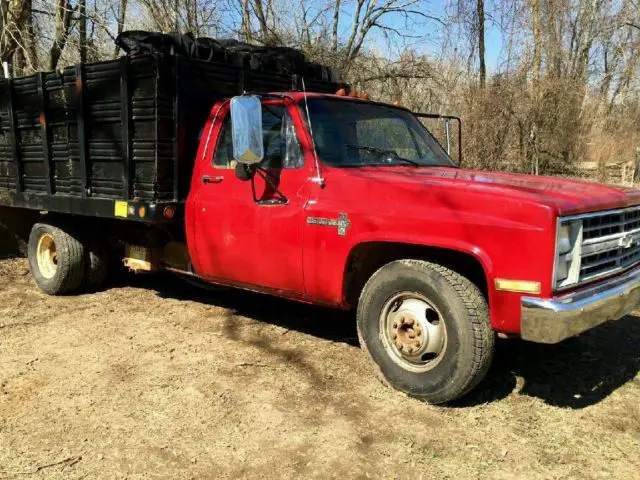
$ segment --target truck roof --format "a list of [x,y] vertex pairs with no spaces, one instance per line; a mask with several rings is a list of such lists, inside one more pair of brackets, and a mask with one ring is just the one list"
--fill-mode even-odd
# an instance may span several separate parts
[[[399,105],[394,105],[390,103],[383,102],[370,99],[366,99],[359,97],[355,97],[348,95],[342,95],[325,93],[315,92],[306,92],[307,99],[327,99],[375,104],[410,111],[406,107]],[[283,96],[292,98],[297,104],[305,99],[305,92],[299,91],[284,91],[282,92],[272,92],[269,94],[274,95]]]

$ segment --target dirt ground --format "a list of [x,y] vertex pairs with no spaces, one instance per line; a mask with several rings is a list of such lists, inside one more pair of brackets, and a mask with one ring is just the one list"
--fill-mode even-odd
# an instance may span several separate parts
[[497,356],[488,378],[472,395],[452,407],[427,406],[384,387],[375,378],[357,342],[352,315],[239,291],[202,292],[170,276],[125,276],[98,293],[55,299],[36,290],[24,259],[0,259],[0,478],[210,478],[217,477],[322,478],[640,478],[640,318],[628,317],[556,346],[533,345],[513,340],[499,342]]

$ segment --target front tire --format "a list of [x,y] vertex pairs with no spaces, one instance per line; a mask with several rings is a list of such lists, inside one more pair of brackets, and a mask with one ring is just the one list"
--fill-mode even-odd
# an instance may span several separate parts
[[37,223],[33,227],[30,234],[28,248],[28,256],[31,272],[37,286],[44,292],[50,295],[59,295],[71,293],[78,290],[83,280],[85,272],[85,253],[83,245],[71,232],[46,224]]
[[359,301],[357,317],[358,334],[362,345],[378,368],[379,375],[385,383],[411,396],[433,404],[445,403],[465,395],[483,379],[490,366],[494,348],[494,334],[490,328],[487,303],[477,286],[463,276],[441,265],[419,260],[400,260],[389,263],[378,270],[365,285]]

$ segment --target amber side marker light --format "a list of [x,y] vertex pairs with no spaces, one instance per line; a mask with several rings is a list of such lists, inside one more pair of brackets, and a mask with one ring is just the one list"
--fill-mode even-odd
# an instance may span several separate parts
[[540,282],[525,281],[517,280],[502,279],[498,278],[499,279],[495,279],[495,286],[496,290],[503,291],[507,291],[521,293],[539,294],[541,290],[541,286]]

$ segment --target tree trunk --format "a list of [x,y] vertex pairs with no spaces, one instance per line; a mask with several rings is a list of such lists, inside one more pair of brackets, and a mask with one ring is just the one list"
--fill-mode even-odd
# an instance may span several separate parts
[[2,0],[0,4],[1,11],[0,20],[0,60],[12,63],[14,74],[30,73],[38,68],[36,46],[34,37],[33,22],[32,0]]
[[38,70],[38,63],[37,48],[35,39],[35,35],[33,23],[32,0],[23,0],[23,25],[22,30],[24,53],[23,51],[24,64],[22,72],[24,74],[29,74]]
[[541,23],[540,14],[540,0],[532,0],[531,4],[532,14],[532,30],[534,47],[533,54],[533,78],[535,83],[540,81],[541,67],[542,43],[540,23]]
[[87,27],[86,4],[86,0],[78,0],[79,26],[79,43],[80,63],[82,64],[86,63],[87,57]]
[[478,32],[478,45],[479,67],[480,87],[484,89],[486,82],[486,75],[485,52],[485,21],[484,0],[477,0],[477,10]]
[[61,55],[66,43],[71,25],[72,10],[68,0],[57,0],[57,3],[55,17],[55,37],[49,55],[49,70],[56,70]]
[[253,40],[252,36],[251,25],[251,16],[249,0],[241,0],[242,14],[242,33],[244,37],[244,41],[249,42]]
[[260,39],[263,43],[267,40],[269,31],[267,20],[262,3],[262,0],[254,0],[253,3],[255,16],[258,21],[259,27],[259,33]]
[[[118,15],[117,26],[117,32],[116,36],[119,36],[123,32],[126,16],[127,0],[120,0]],[[116,44],[114,51],[114,58],[117,58],[119,53],[119,48]]]
[[333,20],[332,29],[332,51],[334,54],[337,53],[338,47],[338,30],[339,18],[340,12],[341,0],[336,0],[334,8]]

